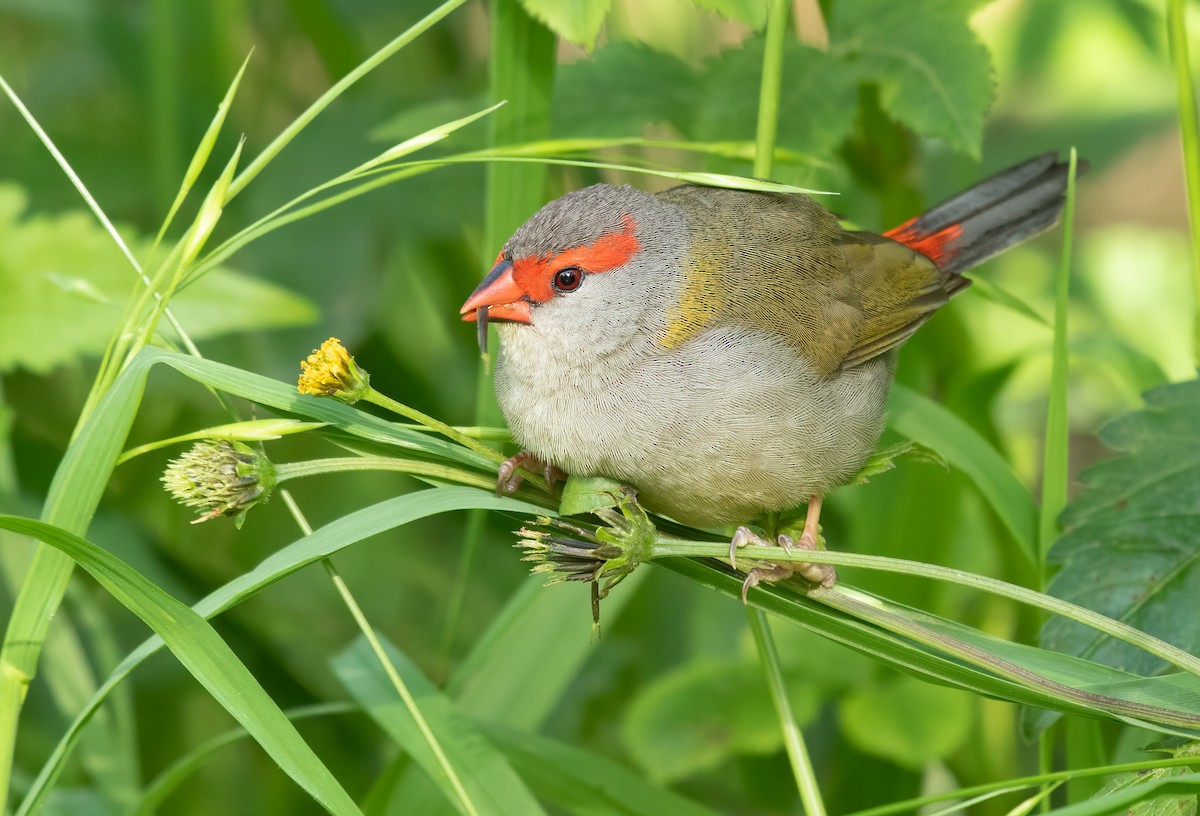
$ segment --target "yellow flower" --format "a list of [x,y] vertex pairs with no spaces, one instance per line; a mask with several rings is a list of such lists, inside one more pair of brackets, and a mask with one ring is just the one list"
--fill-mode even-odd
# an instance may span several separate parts
[[369,374],[358,366],[337,338],[330,338],[301,363],[302,371],[298,383],[298,390],[305,394],[330,397],[351,405],[364,397],[369,387]]

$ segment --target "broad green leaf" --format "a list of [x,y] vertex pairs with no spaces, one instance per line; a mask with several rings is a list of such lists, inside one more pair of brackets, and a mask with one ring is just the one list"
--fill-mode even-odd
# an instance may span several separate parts
[[604,45],[587,59],[561,66],[556,79],[553,100],[554,134],[568,137],[641,136],[648,124],[668,123],[683,132],[690,132],[690,123],[701,102],[698,74],[678,58],[633,41],[618,41]]
[[569,813],[584,816],[710,816],[713,812],[676,794],[664,787],[652,784],[626,768],[600,755],[536,734],[482,722],[480,726],[492,742],[504,752],[513,766],[535,793]]
[[[20,367],[42,374],[81,355],[102,353],[136,279],[127,262],[113,246],[110,236],[83,210],[54,215],[23,216],[27,198],[19,186],[0,184],[0,292],[0,372]],[[195,340],[232,332],[307,324],[316,320],[317,310],[309,301],[278,286],[222,269],[209,279],[185,290],[172,300],[172,307]],[[135,254],[145,258],[151,242],[126,236]]]
[[[829,157],[851,132],[857,112],[859,79],[854,67],[826,52],[804,46],[790,39],[785,44],[777,139],[778,145],[815,157]],[[757,36],[738,48],[724,51],[705,65],[700,105],[695,108],[695,123],[684,131],[697,140],[754,140],[759,102],[757,93],[748,93],[746,88],[757,88],[762,73],[764,40]]]
[[[1051,562],[1063,566],[1048,587],[1052,594],[1120,620],[1195,654],[1200,652],[1200,618],[1195,614],[1194,601],[1200,591],[1200,380],[1163,386],[1145,394],[1146,406],[1112,421],[1099,432],[1101,442],[1124,455],[1104,460],[1085,471],[1080,478],[1086,489],[1069,504],[1062,517],[1065,533],[1049,552]],[[1042,646],[1139,674],[1162,671],[1162,660],[1067,621],[1051,620],[1042,631]]]
[[746,23],[753,30],[759,30],[765,25],[767,12],[767,0],[693,0],[697,5],[715,12],[726,18]]
[[391,683],[366,639],[361,636],[332,661],[335,673],[350,694],[400,747],[434,780],[446,798],[465,814],[512,814],[522,816],[543,813],[542,809],[504,757],[450,701],[440,693],[411,661],[393,645],[385,643],[384,647],[389,659],[408,688],[440,751],[457,778],[451,778],[410,712]]
[[585,48],[591,48],[598,35],[611,4],[611,0],[521,0],[522,5],[530,15],[544,24],[560,37]]
[[918,772],[930,761],[946,758],[962,747],[973,727],[973,708],[971,698],[962,692],[930,685],[902,675],[893,681],[860,688],[851,693],[839,703],[839,717],[845,738],[865,753],[883,758]]
[[[1097,716],[1104,715],[1166,733],[1196,738],[1200,733],[1200,678],[1182,672],[1148,679],[1060,653],[1003,640],[955,622],[858,592],[838,589],[821,594],[822,601],[772,586],[750,594],[750,603],[869,656],[889,666],[934,682],[1046,709]],[[740,577],[712,563],[682,559],[663,559],[652,562],[734,598],[740,598]]]
[[258,741],[280,768],[330,813],[359,814],[357,806],[225,642],[200,615],[165,592],[106,551],[73,534],[49,524],[13,516],[0,516],[0,527],[33,537],[64,553],[90,573],[110,594],[150,626],[190,673]]
[[[627,708],[621,727],[622,738],[633,758],[658,782],[670,782],[710,769],[739,754],[768,754],[780,749],[784,743],[778,717],[760,667],[751,661],[729,660],[705,660],[689,662],[663,675],[641,689]],[[789,695],[798,724],[803,725],[814,717],[819,703],[815,685],[801,682],[789,682]]]
[[[345,515],[271,555],[253,569],[211,593],[192,608],[196,613],[207,619],[223,612],[292,574],[353,544],[421,518],[445,512],[475,508],[506,511],[532,515],[546,513],[544,509],[508,498],[497,497],[485,491],[461,487],[444,487],[424,490],[390,499]],[[32,814],[58,775],[85,726],[113,690],[140,664],[163,647],[163,640],[156,636],[145,641],[120,663],[73,722],[42,769],[17,814]]]
[[979,4],[976,0],[913,0],[901,3],[890,0],[840,0],[833,9],[830,34],[831,54],[841,59],[852,59],[862,78],[879,84],[881,105],[890,116],[922,135],[943,138],[954,148],[976,159],[980,154],[983,120],[995,92],[989,53],[969,27],[967,20]]

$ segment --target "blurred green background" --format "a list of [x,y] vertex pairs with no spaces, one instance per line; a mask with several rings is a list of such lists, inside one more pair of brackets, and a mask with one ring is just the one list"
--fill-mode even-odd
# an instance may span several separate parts
[[[1141,390],[1193,375],[1184,181],[1162,3],[1137,0],[995,0],[970,14],[970,26],[992,55],[994,96],[978,153],[891,121],[871,84],[825,89],[802,60],[788,64],[780,145],[808,158],[779,168],[778,179],[842,193],[822,203],[863,228],[885,229],[986,175],[1041,151],[1076,148],[1092,167],[1080,184],[1071,311],[1072,471],[1106,454],[1092,436],[1104,420],[1138,405]],[[199,139],[245,54],[255,51],[215,155],[225,156],[242,133],[251,156],[336,80],[437,4],[418,0],[337,0],[88,2],[84,0],[0,0],[0,69],[132,245],[147,249]],[[484,171],[481,166],[448,167],[378,191],[256,242],[175,303],[207,357],[290,382],[307,352],[330,334],[342,338],[382,392],[451,423],[475,424],[479,373],[473,327],[456,314],[498,247],[483,245]],[[610,615],[569,695],[554,702],[544,732],[603,753],[724,812],[795,812],[798,806],[768,697],[748,705],[740,692],[763,684],[739,606],[661,570],[649,569]],[[36,513],[134,279],[124,261],[30,129],[7,102],[0,104],[0,469],[9,504]],[[1033,770],[1036,753],[1020,741],[1016,707],[920,684],[792,627],[776,626],[776,633],[830,809],[837,812]],[[552,134],[734,140],[752,138],[757,62],[752,27],[685,0],[614,0],[595,50],[559,42]],[[348,92],[231,205],[219,228],[228,234],[302,191],[431,126],[482,107],[488,96],[489,8],[473,1]],[[489,518],[456,627],[447,626],[467,518],[443,516],[350,549],[335,559],[370,619],[436,679],[446,678],[527,577],[512,548],[512,519]],[[1049,328],[976,287],[938,315],[903,350],[899,380],[946,405],[1000,447],[1032,490],[1038,486],[1050,344]],[[825,533],[832,547],[914,558],[1028,583],[1005,530],[961,473],[907,464],[867,485],[841,490],[826,504]],[[255,511],[240,532],[224,519],[197,526],[163,494],[157,479],[169,454],[160,451],[118,468],[90,536],[188,603],[239,574],[298,535],[279,502]],[[221,617],[217,627],[282,706],[344,697],[327,663],[356,633],[323,574],[308,570]],[[147,777],[231,721],[170,657],[160,656],[132,677],[141,761]],[[225,750],[163,807],[179,814],[316,812],[315,806],[251,744]],[[876,575],[853,576],[855,583],[1002,635],[1031,640],[1037,621],[967,592]],[[370,788],[394,750],[364,717],[307,722],[300,727],[353,794]],[[131,440],[142,443],[225,421],[209,394],[176,375],[153,376]],[[1050,318],[1059,245],[1057,232],[1007,254],[976,272]],[[346,474],[298,482],[293,491],[315,526],[416,485],[399,475]],[[18,744],[18,778],[37,769],[65,725],[39,678],[30,693]],[[76,581],[117,622],[123,654],[146,636],[143,627],[82,575]],[[56,795],[57,812],[84,812],[88,777],[76,767]],[[545,198],[603,178],[591,171],[554,169]],[[319,441],[292,440],[271,449],[281,462],[329,453]],[[1148,739],[1107,724],[1107,742],[1119,757]],[[577,595],[583,640],[588,639],[586,590],[574,585],[546,590]],[[681,152],[648,153],[666,168],[702,166]],[[486,126],[453,136],[450,149],[484,145]],[[7,611],[22,554],[6,547]],[[722,159],[704,167],[748,174],[749,163]],[[662,189],[663,179],[615,174],[605,177]],[[821,4],[836,23],[839,1]]]

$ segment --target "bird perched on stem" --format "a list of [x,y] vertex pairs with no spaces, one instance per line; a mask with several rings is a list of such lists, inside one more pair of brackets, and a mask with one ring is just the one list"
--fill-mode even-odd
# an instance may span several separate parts
[[[898,348],[938,309],[971,283],[962,273],[1056,224],[1063,206],[1068,166],[1047,153],[995,175],[884,234],[843,230],[836,217],[809,197],[682,185],[655,195],[627,186],[600,184],[566,194],[535,213],[505,244],[491,271],[461,307],[464,320],[480,320],[482,341],[488,321],[501,322],[495,385],[500,406],[522,451],[501,469],[500,487],[515,490],[517,467],[608,477],[634,486],[645,507],[695,527],[744,524],[763,514],[809,504],[800,540],[780,540],[782,546],[817,548],[822,497],[857,473],[880,439]],[[744,587],[787,576],[790,569],[767,565],[751,571]],[[831,567],[810,566],[804,577],[829,586],[836,579]],[[743,525],[734,536],[733,546],[762,541]]]

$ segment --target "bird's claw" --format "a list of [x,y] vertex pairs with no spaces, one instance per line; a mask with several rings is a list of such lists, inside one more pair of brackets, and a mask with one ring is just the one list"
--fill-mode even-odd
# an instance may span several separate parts
[[553,465],[545,463],[536,456],[528,451],[522,451],[514,456],[507,459],[498,466],[496,495],[509,495],[515,492],[525,479],[518,469],[533,471],[541,470],[549,490],[553,490],[555,483],[566,476],[565,472]]
[[[742,601],[746,603],[749,590],[763,581],[777,582],[798,574],[810,583],[829,588],[837,583],[837,573],[832,565],[797,562],[785,564],[770,562],[760,562],[749,570],[743,583],[741,593]],[[771,546],[770,542],[741,525],[735,532],[730,543],[729,558],[731,566],[737,570],[736,551],[740,548],[748,546]],[[821,549],[812,532],[805,531],[797,541],[785,534],[778,535],[777,545],[790,553],[796,548],[811,551]]]

